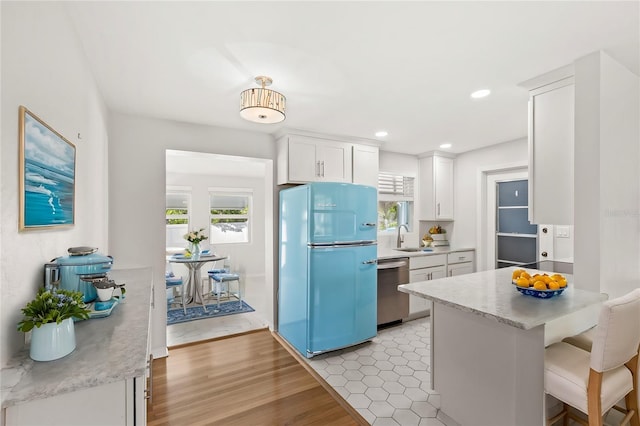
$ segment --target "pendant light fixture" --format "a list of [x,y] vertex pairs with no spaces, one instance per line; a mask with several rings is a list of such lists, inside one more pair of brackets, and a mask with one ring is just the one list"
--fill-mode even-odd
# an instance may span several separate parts
[[270,77],[264,76],[259,76],[255,78],[257,84],[261,85],[261,88],[256,88],[244,90],[241,94],[240,114],[242,118],[252,122],[268,124],[282,122],[285,118],[286,97],[280,93],[266,88],[266,86],[271,85],[273,81]]

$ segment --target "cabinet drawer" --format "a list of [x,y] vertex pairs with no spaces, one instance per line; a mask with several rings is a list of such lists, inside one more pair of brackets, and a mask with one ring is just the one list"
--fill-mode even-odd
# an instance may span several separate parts
[[474,251],[464,251],[460,252],[448,253],[447,262],[448,264],[452,264],[466,262],[470,262],[474,260]]
[[445,265],[446,261],[446,255],[442,254],[443,255],[430,255],[422,256],[410,257],[410,269],[415,269],[429,267]]

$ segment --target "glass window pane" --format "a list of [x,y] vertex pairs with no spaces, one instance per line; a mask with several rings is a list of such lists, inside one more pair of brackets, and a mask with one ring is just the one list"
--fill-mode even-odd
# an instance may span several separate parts
[[498,261],[502,260],[523,263],[531,263],[536,261],[537,243],[537,239],[534,238],[503,236],[497,236],[497,257]]
[[498,207],[509,206],[528,206],[528,180],[517,180],[519,181],[501,182],[498,183]]
[[222,193],[210,193],[210,238],[211,244],[240,243],[244,243],[249,242],[250,224],[250,217],[251,195],[244,194]]
[[497,209],[498,221],[498,232],[503,233],[534,234],[537,234],[537,225],[533,224],[532,226],[528,220],[528,209],[523,208],[523,209],[518,208],[516,209]]
[[396,231],[399,225],[407,225],[407,226],[411,232],[412,212],[413,203],[409,201],[378,201],[378,232],[392,231]]

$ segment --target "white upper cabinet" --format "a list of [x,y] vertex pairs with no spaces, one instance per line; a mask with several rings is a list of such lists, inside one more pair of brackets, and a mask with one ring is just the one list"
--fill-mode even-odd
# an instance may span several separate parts
[[337,182],[352,182],[352,144],[298,135],[288,135],[278,140],[278,184],[295,183],[303,183],[320,181]]
[[379,163],[379,150],[377,147],[365,145],[353,145],[353,183],[377,187],[378,183]]
[[368,185],[375,187],[377,186],[379,152],[377,147],[314,137],[298,135],[285,135],[277,141],[277,166],[278,184],[294,184],[323,181],[330,182],[350,182]]
[[528,137],[529,149],[529,219],[531,223],[540,224],[573,225],[574,141],[574,76],[566,76],[558,80],[535,84],[540,86],[531,89],[529,103],[529,133]]
[[420,220],[453,220],[453,191],[454,159],[437,155],[420,158],[420,172],[421,176],[420,189]]

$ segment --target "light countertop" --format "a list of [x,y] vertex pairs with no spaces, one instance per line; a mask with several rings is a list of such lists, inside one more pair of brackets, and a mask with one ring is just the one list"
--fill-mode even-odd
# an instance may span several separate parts
[[467,251],[475,251],[475,248],[463,248],[441,247],[432,248],[433,251],[423,252],[425,251],[411,252],[400,251],[393,248],[382,247],[378,246],[378,254],[377,256],[379,260],[384,259],[388,259],[410,257],[425,256],[443,254],[447,254],[456,252]]
[[[399,285],[399,291],[431,300],[456,309],[477,314],[517,328],[528,330],[607,299],[606,295],[574,288],[573,275],[563,274],[567,279],[568,287],[562,294],[549,299],[541,299],[521,294],[511,282],[512,271],[517,268],[511,267],[456,276],[428,281]],[[527,269],[536,274],[542,271]],[[543,271],[551,275],[553,272]]]
[[113,270],[108,275],[118,283],[126,283],[126,292],[124,301],[115,306],[110,316],[102,318],[95,318],[75,323],[76,349],[70,354],[57,360],[45,362],[35,362],[29,358],[29,348],[25,347],[1,372],[2,394],[2,408],[21,403],[137,377],[144,377],[147,361],[147,345],[149,337],[150,303],[152,280],[150,269],[133,269],[129,270]]

